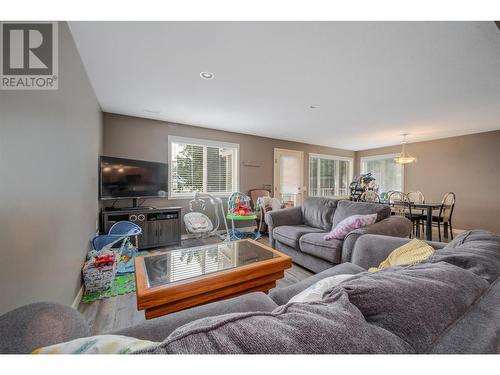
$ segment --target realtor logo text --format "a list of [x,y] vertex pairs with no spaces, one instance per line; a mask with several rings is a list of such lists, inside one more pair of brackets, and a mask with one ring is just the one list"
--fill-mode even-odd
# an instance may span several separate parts
[[57,23],[45,22],[34,23],[20,22],[0,22],[1,35],[0,78],[0,89],[7,90],[52,90],[58,88],[58,32]]

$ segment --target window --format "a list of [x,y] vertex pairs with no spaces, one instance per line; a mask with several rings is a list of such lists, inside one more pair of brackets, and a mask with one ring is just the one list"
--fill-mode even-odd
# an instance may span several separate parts
[[349,158],[334,156],[313,154],[309,154],[309,196],[326,197],[344,196],[349,195],[349,185],[352,179],[353,167],[353,159]]
[[404,182],[403,166],[394,162],[394,158],[400,155],[398,154],[391,154],[387,155],[381,155],[370,157],[361,157],[361,174],[371,172],[376,181],[379,186],[379,193],[386,192],[391,190],[396,191],[403,191],[404,187],[403,180]]
[[239,145],[213,141],[170,136],[169,141],[169,197],[175,198],[190,197],[197,191],[222,196],[229,196],[231,192],[238,190],[238,163]]

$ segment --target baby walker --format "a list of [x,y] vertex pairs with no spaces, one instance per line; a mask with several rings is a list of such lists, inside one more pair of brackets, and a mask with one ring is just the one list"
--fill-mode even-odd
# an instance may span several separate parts
[[[220,225],[220,218],[219,207],[223,218],[226,231],[228,233],[229,231],[226,219],[224,215],[224,210],[221,198],[219,198],[206,193],[202,193],[196,192],[193,200],[191,200],[189,205],[191,211],[184,216],[184,222],[188,233],[194,234],[198,237],[212,236],[215,235]],[[206,199],[214,208],[216,219],[216,224],[215,227],[207,215],[196,210],[206,211]],[[227,235],[225,240],[229,240]]]
[[228,237],[231,240],[239,240],[248,237],[254,237],[255,240],[258,240],[261,236],[260,231],[256,230],[255,234],[244,233],[235,229],[234,221],[257,220],[257,214],[250,209],[250,198],[247,196],[239,192],[235,192],[230,195],[228,202],[228,212],[226,217],[231,220],[231,232],[228,232]]

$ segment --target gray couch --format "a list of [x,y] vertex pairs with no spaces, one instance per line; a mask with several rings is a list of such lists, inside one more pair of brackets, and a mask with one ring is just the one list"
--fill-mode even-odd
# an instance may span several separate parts
[[[409,239],[367,234],[360,237],[352,250],[352,263],[343,263],[286,288],[272,290],[269,294],[253,293],[225,301],[212,303],[162,317],[113,333],[131,336],[163,343],[144,352],[151,353],[494,353],[499,352],[500,316],[500,237],[485,231],[471,231],[463,233],[448,244],[429,242],[438,251],[419,266],[394,267],[374,273],[366,273],[366,268],[378,265],[392,250],[409,241]],[[27,353],[41,346],[88,335],[89,328],[76,311],[64,306],[52,304],[32,304],[0,316],[0,353]],[[323,300],[309,303],[287,303],[290,298],[323,278],[340,274],[356,275],[324,294]]]
[[[391,210],[387,205],[322,198],[310,197],[305,200],[302,206],[267,212],[265,219],[269,227],[269,240],[270,246],[291,256],[294,262],[314,272],[320,272],[337,264],[351,261],[352,251],[358,238],[364,234],[377,234],[398,237],[409,237],[413,226],[408,219],[397,216],[391,216]],[[348,234],[344,240],[323,240],[324,235],[344,219],[352,215],[361,214],[374,214],[377,213],[377,222],[372,225],[352,231]]]

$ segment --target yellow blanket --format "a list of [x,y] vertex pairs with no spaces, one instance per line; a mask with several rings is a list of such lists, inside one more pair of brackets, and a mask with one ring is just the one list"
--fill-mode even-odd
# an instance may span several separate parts
[[402,246],[392,251],[389,255],[379,266],[368,269],[369,272],[375,272],[380,270],[386,268],[398,265],[408,265],[417,264],[426,259],[433,254],[435,250],[429,245],[423,241],[414,238],[413,240]]

